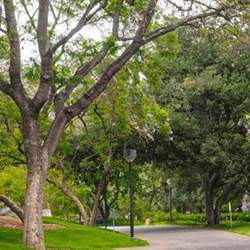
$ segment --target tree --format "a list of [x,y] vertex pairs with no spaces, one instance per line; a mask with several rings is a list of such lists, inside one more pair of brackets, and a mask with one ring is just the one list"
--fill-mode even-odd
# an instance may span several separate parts
[[[57,152],[54,157],[54,161],[60,159],[55,166],[61,165],[60,171],[64,172],[63,176],[59,182],[49,177],[47,180],[62,190],[77,206],[85,224],[95,224],[99,210],[105,220],[109,216],[111,208],[118,197],[120,190],[120,173],[125,163],[120,160],[122,149],[133,134],[136,133],[140,136],[141,140],[149,139],[153,130],[164,131],[168,129],[167,118],[167,111],[159,107],[152,96],[148,94],[146,90],[142,92],[146,85],[146,80],[136,82],[133,87],[127,87],[127,82],[135,78],[140,72],[140,67],[134,67],[134,60],[131,61],[112,82],[108,87],[106,91],[99,99],[95,101],[93,107],[90,107],[84,118],[82,117],[71,125],[66,131],[64,138],[59,145]],[[67,185],[66,181],[73,178],[76,186],[80,186],[84,185],[92,187],[93,199],[86,204],[86,200],[82,202]],[[108,189],[112,187],[114,195],[109,194]],[[128,71],[132,72],[133,76],[128,75]],[[88,207],[89,213],[83,207]]]
[[[59,140],[67,124],[80,114],[85,113],[89,105],[103,92],[110,81],[142,46],[146,45],[153,40],[182,26],[192,25],[199,20],[203,20],[217,16],[228,19],[229,14],[238,14],[239,6],[236,2],[227,4],[212,0],[211,5],[204,4],[199,1],[188,1],[188,8],[180,7],[168,0],[179,12],[176,17],[162,15],[163,20],[156,21],[156,16],[167,6],[159,7],[156,0],[130,2],[116,1],[73,1],[67,2],[60,0],[51,2],[47,0],[40,0],[35,3],[23,0],[14,4],[14,0],[3,0],[3,4],[4,14],[1,24],[2,40],[1,45],[7,49],[9,55],[4,54],[0,65],[9,65],[9,72],[1,71],[0,90],[13,99],[18,107],[22,116],[24,144],[28,170],[27,187],[25,206],[24,231],[24,243],[28,246],[37,249],[45,249],[41,215],[42,209],[43,191],[49,167],[49,162],[56,149]],[[106,20],[112,22],[111,35],[101,42],[89,42],[81,36],[79,32],[88,25],[95,27]],[[39,60],[36,51],[31,61],[34,65],[25,64],[21,54],[25,40],[29,45],[35,41],[38,46]],[[40,119],[45,116],[49,125],[45,131],[40,128]],[[25,13],[27,19],[21,20],[16,20],[16,12]],[[199,13],[193,12],[189,17],[190,10],[194,5],[198,6]],[[62,29],[62,24],[68,26],[66,30]],[[20,30],[25,35],[20,39]],[[71,96],[79,96],[74,101]],[[179,19],[181,13],[186,17]]]
[[[249,44],[244,44],[244,39],[239,42],[238,38],[231,42],[230,47],[225,50],[223,37],[217,36],[214,33],[203,31],[198,42],[190,42],[192,43],[189,51],[181,51],[176,60],[176,64],[171,65],[175,69],[173,74],[168,73],[165,80],[168,85],[168,89],[172,90],[168,96],[172,100],[171,104],[173,108],[171,124],[175,135],[172,151],[173,156],[172,161],[176,164],[184,167],[195,168],[201,177],[202,185],[205,194],[207,223],[210,224],[219,224],[221,207],[228,199],[230,195],[237,195],[247,190],[247,186],[249,182],[249,145],[244,125],[244,121],[248,113],[250,102],[248,78],[249,74],[246,67],[249,63]],[[176,85],[176,79],[181,80],[181,84]],[[187,64],[186,58],[192,58]],[[182,67],[175,68],[176,65],[181,65]],[[188,40],[192,41],[187,34]],[[193,69],[197,69],[195,73]]]

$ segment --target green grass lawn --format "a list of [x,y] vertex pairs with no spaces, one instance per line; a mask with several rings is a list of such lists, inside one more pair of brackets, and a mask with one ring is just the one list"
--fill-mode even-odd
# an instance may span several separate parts
[[[123,234],[107,230],[94,227],[89,227],[63,221],[53,218],[46,218],[44,223],[49,223],[58,224],[63,226],[64,228],[47,230],[45,231],[46,245],[48,249],[85,249],[92,250],[96,249],[109,250],[115,248],[129,247],[136,246],[143,246],[147,245],[147,242],[138,239],[132,240],[127,236]],[[0,250],[20,250],[26,249],[21,245],[22,239],[22,231],[14,229],[6,229],[0,228]]]
[[246,235],[250,236],[250,223],[248,222],[234,222],[232,227],[227,223],[228,224],[223,224],[218,228],[222,228],[224,230],[237,233]]
[[[222,221],[222,223],[221,225],[213,226],[213,228],[237,233],[245,235],[250,236],[250,222],[246,222],[234,221],[232,227],[231,226],[229,221]],[[178,221],[174,224],[180,225],[195,226],[203,226],[207,227],[207,224],[205,223],[199,223],[191,221]]]

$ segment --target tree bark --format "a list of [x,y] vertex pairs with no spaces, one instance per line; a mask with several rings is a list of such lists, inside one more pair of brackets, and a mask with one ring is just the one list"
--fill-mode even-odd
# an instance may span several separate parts
[[214,223],[214,218],[213,201],[213,194],[211,188],[208,187],[205,191],[206,207],[207,224],[209,225],[213,225]]
[[41,143],[39,127],[38,116],[31,108],[28,113],[23,113],[23,118],[24,122],[23,127],[24,138],[25,152],[27,160],[27,166],[28,170],[27,175],[27,183],[25,200],[24,219],[24,229],[23,240],[25,245],[31,248],[38,250],[45,250],[44,237],[43,227],[42,220],[42,211],[44,188],[48,170],[49,164],[48,150],[42,147]]
[[228,198],[228,196],[230,192],[233,188],[234,184],[238,181],[236,180],[235,179],[235,183],[231,182],[226,185],[223,190],[220,196],[217,198],[214,210],[214,224],[218,225],[219,223],[220,225],[221,215],[221,208],[223,204],[224,203],[225,203]]
[[25,203],[24,236],[24,243],[28,246],[37,250],[45,250],[44,240],[44,236],[42,220],[42,209],[45,180],[46,180],[48,165],[48,158],[45,153],[38,157],[37,161],[33,162],[33,167],[30,165],[28,169],[27,186]]
[[81,214],[81,218],[83,218],[83,223],[87,225],[89,220],[88,214],[87,213],[84,207],[78,197],[72,192],[62,183],[60,186],[60,189],[74,202],[79,210],[80,214]]
[[203,177],[203,186],[205,194],[205,199],[206,207],[205,212],[206,210],[207,224],[209,225],[213,225],[214,223],[214,189],[214,184],[216,180],[216,176],[217,175],[213,174],[206,173]]
[[22,209],[13,201],[9,198],[3,195],[0,195],[0,201],[2,202],[8,207],[19,217],[22,222],[24,222],[24,213]]
[[221,206],[216,206],[214,210],[214,223],[215,225],[219,225],[220,224],[221,216]]
[[101,197],[101,196],[103,193],[103,192],[105,185],[105,180],[107,173],[105,170],[102,173],[102,175],[98,185],[96,196],[93,208],[92,209],[90,218],[89,223],[91,225],[95,225],[96,223],[97,216],[99,204]]

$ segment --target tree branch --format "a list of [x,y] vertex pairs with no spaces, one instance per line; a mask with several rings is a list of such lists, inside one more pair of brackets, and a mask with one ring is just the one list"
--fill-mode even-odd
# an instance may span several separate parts
[[21,0],[21,3],[24,8],[25,11],[28,17],[32,27],[33,27],[34,31],[38,32],[37,31],[37,28],[34,21],[33,16],[31,16],[27,7],[27,6],[23,0]]
[[[14,4],[12,0],[4,0],[4,4],[5,12],[7,27],[7,33],[9,42],[10,50],[10,66],[9,71],[10,81],[14,91],[13,91],[2,82],[1,83],[1,90],[11,96],[17,103],[20,107],[22,107],[26,105],[25,91],[22,84],[21,79],[21,54],[20,49],[19,34],[17,28],[17,24],[15,14],[15,8]],[[12,91],[13,93],[14,94],[10,95]]]
[[71,118],[75,117],[85,109],[86,109],[91,102],[104,91],[107,85],[112,78],[131,58],[139,49],[143,44],[143,36],[146,31],[149,24],[153,16],[155,7],[157,2],[156,0],[151,0],[147,7],[147,9],[142,20],[141,21],[138,28],[134,39],[131,43],[125,50],[114,62],[107,66],[105,70],[97,83],[91,88],[77,101],[74,104],[67,108],[67,112],[68,112]]
[[52,156],[56,148],[58,142],[62,133],[63,133],[64,129],[69,121],[67,115],[64,110],[58,114],[57,115],[51,126],[46,139],[44,143],[43,147],[47,149],[49,156]]
[[84,224],[87,225],[89,221],[89,217],[88,214],[80,200],[65,184],[63,181],[59,184],[58,184],[53,180],[51,178],[47,177],[47,182],[53,185],[57,188],[59,189],[73,201],[79,210],[80,213],[84,220]]
[[[63,98],[58,106],[59,108],[58,110],[61,115],[64,114],[64,125],[62,126],[58,121],[63,118],[56,118],[48,135],[45,144],[46,147],[48,147],[49,152],[53,152],[55,150],[55,146],[54,142],[59,140],[59,135],[62,131],[61,128],[67,123],[75,117],[85,112],[90,104],[103,92],[114,75],[122,69],[122,68],[141,47],[146,44],[150,42],[160,36],[175,30],[179,27],[188,25],[197,20],[210,17],[211,16],[216,16],[220,15],[222,11],[224,11],[226,7],[224,6],[216,11],[212,11],[186,18],[180,20],[175,23],[163,27],[155,30],[155,31],[147,33],[147,29],[154,14],[154,11],[156,7],[157,0],[151,0],[148,5],[145,12],[143,17],[139,24],[135,37],[119,57],[106,67],[104,71],[99,79],[94,86],[93,86],[74,103],[68,107],[64,107]],[[70,94],[74,88],[68,86],[69,94]],[[76,32],[72,32],[68,37],[71,38]],[[228,6],[227,9],[232,7],[233,6]],[[85,70],[84,70],[84,72],[90,72]],[[78,31],[79,27],[75,30]],[[84,77],[85,73],[82,74]],[[58,130],[58,126],[60,129]]]
[[46,51],[47,52],[49,44],[48,35],[48,19],[49,5],[49,1],[47,0],[39,0],[38,18],[37,29],[37,33],[39,52],[42,58]]
[[[102,4],[99,4],[100,3],[97,1],[92,1],[86,9],[85,13],[83,15],[74,28],[64,37],[55,44],[52,48],[52,53],[55,53],[57,49],[61,46],[65,44],[77,33],[96,15],[100,10],[102,10],[106,3]],[[100,5],[91,13],[91,12],[98,4]]]
[[26,161],[19,157],[17,157],[10,153],[4,152],[0,152],[0,156],[12,159],[15,163],[15,164],[26,165],[27,163]]
[[14,212],[20,219],[24,224],[24,213],[22,209],[13,201],[9,198],[3,195],[0,195],[0,201],[2,202]]
[[223,8],[221,8],[216,10],[200,14],[186,18],[180,20],[176,23],[175,24],[173,23],[155,30],[145,35],[144,44],[146,44],[159,37],[175,30],[179,27],[184,26],[190,25],[193,22],[202,19],[212,16],[218,16],[223,10]]
[[4,93],[11,97],[15,96],[14,95],[12,86],[7,82],[1,79],[0,80],[0,90]]
[[[91,60],[79,68],[78,68],[73,77],[81,77],[83,78],[89,74],[95,67],[101,63],[106,56],[108,52],[109,48],[108,47],[104,47],[101,52],[97,55]],[[54,101],[56,109],[56,114],[64,109],[64,103],[70,96],[73,91],[77,85],[72,85],[68,84],[65,89],[65,90],[58,93],[55,97]]]
[[6,114],[2,112],[0,112],[0,114],[3,118],[3,121],[6,127],[7,133],[9,133],[14,140],[18,150],[22,155],[24,155],[24,151],[22,147],[23,145],[23,143],[17,139],[12,130],[9,124],[8,118]]
[[39,10],[38,17],[37,32],[37,36],[39,51],[41,59],[41,65],[40,84],[36,94],[33,99],[33,104],[36,110],[39,111],[47,101],[49,98],[51,90],[52,69],[52,65],[53,63],[51,50],[49,48],[48,22],[49,2],[49,0],[39,0]]

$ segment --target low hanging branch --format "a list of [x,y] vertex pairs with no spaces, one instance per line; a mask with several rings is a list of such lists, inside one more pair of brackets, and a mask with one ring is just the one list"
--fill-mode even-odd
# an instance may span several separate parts
[[3,195],[0,195],[0,201],[4,203],[7,207],[11,209],[11,211],[15,213],[20,219],[23,223],[24,221],[24,214],[23,209],[19,207],[16,203],[9,198]]
[[86,226],[89,222],[89,217],[87,212],[79,198],[69,189],[63,181],[59,184],[57,183],[52,179],[48,177],[47,180],[47,182],[53,185],[57,188],[59,189],[74,202],[79,210],[80,213],[82,218],[83,218],[83,222]]

